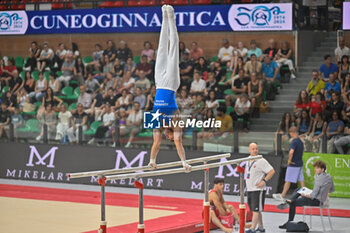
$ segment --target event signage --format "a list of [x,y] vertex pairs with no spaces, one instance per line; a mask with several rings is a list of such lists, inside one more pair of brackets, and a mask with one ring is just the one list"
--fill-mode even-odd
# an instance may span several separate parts
[[[93,177],[69,180],[68,173],[87,171],[110,169],[119,169],[131,167],[139,167],[147,165],[149,158],[149,151],[144,150],[107,148],[87,146],[51,145],[37,145],[13,143],[0,143],[3,152],[0,158],[0,178],[11,179],[29,180],[64,183],[98,184],[98,177]],[[145,188],[154,189],[185,191],[203,192],[204,188],[203,181],[203,172],[202,171],[188,173],[141,178],[139,181],[144,183]],[[234,166],[229,165],[219,167],[214,169],[210,169],[210,187],[215,177],[220,177],[225,179],[224,192],[228,194],[239,194],[239,174]],[[280,168],[281,158],[274,156],[264,156],[274,168],[276,172],[272,180],[267,183],[267,195],[269,196],[277,190],[277,184]],[[176,150],[161,150],[157,158],[157,163],[162,163],[171,162],[179,160]],[[126,187],[133,187],[133,179],[126,179],[124,180],[108,181],[107,185],[111,186]],[[189,151],[186,156],[190,159],[217,154],[212,152]],[[248,155],[232,155],[230,159],[241,158]],[[245,167],[245,161],[240,165]],[[223,163],[227,159],[221,159]]]
[[[12,11],[1,11],[1,29],[0,34],[35,34],[72,33],[123,33],[146,32],[159,32],[162,20],[161,7],[140,7],[132,8],[85,9],[76,10],[34,11],[15,11],[18,16],[14,16]],[[179,6],[175,7],[176,20],[178,31],[183,32],[212,31],[235,31],[286,30],[292,30],[292,4],[250,4],[248,5],[224,5],[202,6]],[[12,21],[12,29],[6,27],[6,23]]]
[[331,175],[333,179],[335,187],[335,192],[330,195],[336,197],[350,197],[350,155],[334,154],[307,153],[304,153],[303,157],[304,165],[304,173],[305,183],[306,187],[312,189],[314,184],[314,179],[315,175],[314,171],[313,164],[316,160],[320,160],[324,161],[327,165],[327,173]]
[[350,2],[343,2],[343,29],[346,30],[350,30]]

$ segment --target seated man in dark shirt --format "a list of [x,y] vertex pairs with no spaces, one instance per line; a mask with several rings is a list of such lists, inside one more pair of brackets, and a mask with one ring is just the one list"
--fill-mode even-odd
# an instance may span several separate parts
[[0,139],[5,131],[6,135],[8,131],[8,126],[10,123],[11,115],[9,111],[8,112],[6,103],[2,102],[1,104],[0,115]]
[[238,73],[238,78],[235,79],[232,84],[232,90],[234,93],[234,95],[227,95],[226,98],[234,101],[237,97],[239,95],[243,94],[247,94],[249,79],[250,78],[244,77],[244,70],[242,69],[240,69]]
[[130,48],[128,48],[127,43],[125,41],[121,40],[119,43],[119,47],[116,51],[116,57],[120,59],[120,61],[122,64],[126,63],[127,60],[130,56],[132,59],[133,55],[132,52]]
[[139,76],[140,74],[140,70],[141,72],[142,70],[148,79],[152,78],[150,76],[152,72],[152,66],[151,64],[147,62],[147,55],[142,55],[141,60],[141,61],[138,65],[137,63],[136,70],[136,75]]
[[262,56],[261,61],[263,60],[263,57],[266,56],[270,57],[273,61],[278,51],[276,48],[276,45],[274,39],[270,39],[269,42],[269,47],[266,49],[265,49],[263,54],[264,56]]
[[189,90],[189,87],[191,84],[192,79],[193,75],[193,64],[191,60],[190,61],[190,56],[188,52],[185,51],[183,55],[183,61],[179,64],[180,70],[181,86],[187,86]]

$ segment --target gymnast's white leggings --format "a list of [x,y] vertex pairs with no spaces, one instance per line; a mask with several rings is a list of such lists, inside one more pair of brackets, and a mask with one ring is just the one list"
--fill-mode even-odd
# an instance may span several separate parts
[[175,17],[168,18],[168,16],[163,17],[160,35],[157,55],[156,59],[155,72],[155,84],[157,89],[164,89],[171,90],[176,92],[180,85],[179,64],[179,42],[176,24],[175,21]]

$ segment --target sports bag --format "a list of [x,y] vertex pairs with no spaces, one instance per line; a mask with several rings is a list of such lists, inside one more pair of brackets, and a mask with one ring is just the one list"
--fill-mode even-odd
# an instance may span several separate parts
[[298,222],[288,222],[286,225],[286,231],[289,232],[309,232],[309,228],[307,224],[305,222],[301,222],[302,221]]

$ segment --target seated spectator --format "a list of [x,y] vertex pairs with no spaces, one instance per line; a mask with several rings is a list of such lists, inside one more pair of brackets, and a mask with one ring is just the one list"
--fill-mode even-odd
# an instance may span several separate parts
[[[307,110],[302,110],[301,115],[296,119],[297,129],[299,134],[299,138],[304,142],[305,145],[305,139],[309,136],[312,126],[312,121]],[[307,150],[305,151],[311,151],[306,148]]]
[[248,132],[249,131],[248,128],[249,110],[251,106],[251,104],[246,94],[241,94],[239,98],[237,98],[235,105],[233,115],[232,113],[232,118],[235,122],[239,119],[237,118],[243,118],[243,128],[244,132]]
[[108,72],[112,72],[112,73],[114,72],[113,68],[113,66],[114,68],[113,63],[108,56],[109,55],[104,55],[104,59],[103,64],[102,73],[99,73],[101,74],[95,76],[95,78],[99,83],[103,83],[103,81]]
[[58,115],[58,123],[56,127],[56,135],[55,140],[61,141],[67,134],[67,131],[70,127],[70,123],[72,115],[71,112],[67,111],[66,106],[67,105],[61,105],[59,114]]
[[326,133],[327,126],[327,122],[324,119],[322,111],[315,114],[315,115],[313,123],[312,128],[309,139],[308,138],[307,143],[310,145],[307,147],[311,147],[311,151],[314,153],[321,153],[322,151],[322,138]]
[[341,60],[344,55],[346,56],[350,56],[350,50],[345,44],[345,39],[342,37],[340,37],[339,40],[339,45],[335,50],[335,64],[337,64],[341,63]]
[[346,96],[350,93],[350,73],[346,75],[345,80],[342,84],[341,86],[341,90],[342,96],[345,100]]
[[122,77],[120,88],[118,92],[120,92],[125,89],[130,93],[133,93],[135,82],[135,80],[132,76],[131,78],[131,73],[130,71],[126,71],[124,74],[123,79]]
[[222,46],[219,50],[218,55],[218,60],[221,66],[226,66],[228,62],[230,62],[232,58],[234,49],[233,46],[231,46],[228,40],[229,39],[223,39],[222,42]]
[[287,41],[283,41],[282,44],[282,46],[278,51],[275,57],[276,59],[276,61],[280,67],[284,65],[288,65],[289,69],[291,73],[291,78],[294,79],[296,78],[295,74],[295,70],[293,65],[293,61],[291,59],[292,55],[292,51],[289,47]]
[[[270,57],[271,60],[274,60],[275,57],[278,52],[278,50],[276,48],[276,44],[274,40],[275,39],[270,39],[268,43],[269,45],[269,47],[265,49],[263,55],[266,56]],[[263,58],[262,56],[260,60],[263,60]]]
[[75,60],[80,57],[80,53],[77,43],[73,42],[72,43],[72,52],[71,50],[73,57],[74,61]]
[[344,98],[344,107],[342,111],[342,119],[345,125],[345,130],[346,128],[350,129],[350,93],[348,93]]
[[20,112],[19,108],[15,108],[14,113],[11,117],[11,123],[13,124],[14,128],[14,134],[17,139],[17,129],[23,127],[24,121],[23,117],[22,116],[20,113]]
[[121,64],[119,58],[116,58],[113,65],[112,69],[112,73],[114,73],[115,74],[117,78],[119,78],[123,77],[124,71],[124,65]]
[[126,148],[130,147],[136,134],[139,134],[137,133],[141,132],[141,124],[143,117],[142,111],[140,108],[140,104],[137,102],[135,102],[133,106],[133,108],[128,117],[126,122],[126,126],[123,131],[121,128],[121,136],[128,134],[130,134],[127,144],[125,146]]
[[234,93],[235,94],[231,96],[227,95],[225,98],[225,99],[230,98],[231,100],[235,100],[237,97],[237,95],[246,94],[247,94],[247,90],[248,90],[247,86],[249,82],[249,78],[244,77],[244,70],[242,69],[240,69],[238,74],[238,78],[236,78],[232,84],[232,90]]
[[94,136],[91,140],[89,140],[88,144],[94,144],[97,140],[99,144],[104,137],[105,139],[105,133],[110,129],[111,129],[115,121],[115,116],[109,103],[107,103],[106,102],[104,111],[101,112],[99,118],[103,119],[102,120],[102,122],[100,126],[98,127]]
[[114,107],[116,104],[117,99],[112,88],[110,88],[106,91],[106,95],[104,96],[103,97],[103,104],[109,104],[111,107],[113,112]]
[[11,123],[11,113],[7,110],[8,107],[5,102],[1,102],[0,117],[0,137],[1,139],[4,133],[7,135],[7,139],[8,137],[9,124]]
[[326,108],[326,119],[329,121],[331,118],[331,113],[335,111],[338,113],[338,116],[341,116],[341,113],[344,108],[345,105],[343,101],[341,101],[340,97],[340,93],[336,91],[333,91],[331,95],[331,100],[328,104]]
[[43,97],[44,97],[46,90],[48,86],[46,79],[45,80],[42,72],[40,72],[39,75],[39,79],[36,81],[35,88],[34,92],[29,93],[29,95],[32,99],[33,98],[35,97],[36,101],[41,102]]
[[198,72],[194,72],[193,80],[191,84],[190,93],[190,94],[194,95],[201,94],[203,95],[205,91],[206,85],[205,81],[202,78],[201,74]]
[[114,61],[114,60],[116,56],[116,52],[114,42],[111,40],[107,40],[106,44],[107,46],[108,47],[104,50],[103,55],[103,60],[105,60],[105,56],[108,56],[109,60],[110,61]]
[[216,81],[219,83],[220,82],[225,82],[226,78],[226,69],[223,69],[218,61],[214,62],[213,61],[210,65],[210,72],[214,72]]
[[13,58],[12,58],[8,60],[8,65],[4,67],[3,64],[1,69],[2,71],[2,72],[0,80],[1,81],[0,85],[3,86],[9,86],[11,90],[15,86],[18,76],[18,71],[16,67],[15,62]]
[[130,58],[131,58],[132,60],[133,56],[131,49],[128,46],[126,42],[123,40],[122,39],[119,43],[119,47],[116,51],[116,57],[119,58],[122,64],[127,62],[127,59]]
[[60,70],[64,61],[65,61],[65,57],[67,53],[67,49],[66,51],[64,43],[59,43],[58,45],[58,49],[56,50],[52,63],[53,61],[53,65],[57,67]]
[[91,73],[89,73],[86,82],[85,80],[85,84],[83,85],[86,89],[86,93],[87,92],[91,94],[95,92],[96,92],[97,89],[101,87],[100,83],[97,81]]
[[250,45],[250,49],[248,51],[247,56],[250,58],[252,54],[255,54],[258,59],[260,59],[260,58],[262,55],[262,51],[261,49],[257,47],[257,44],[255,40],[251,40]]
[[[17,101],[18,107],[20,110],[21,113],[23,110],[24,104],[26,101],[26,100],[29,96],[25,90],[25,89],[22,88],[17,94]],[[30,103],[30,98],[29,101]]]
[[151,42],[147,41],[145,41],[144,44],[144,48],[141,52],[141,57],[144,56],[148,57],[147,58],[147,62],[150,63],[155,60],[155,52],[153,48],[152,49],[152,45]]
[[233,66],[232,74],[231,77],[235,76],[234,77],[234,79],[238,77],[237,76],[239,72],[240,69],[243,69],[244,70],[245,65],[242,57],[237,57],[236,55],[235,60]]
[[14,112],[15,108],[19,106],[18,105],[16,95],[11,94],[11,93],[12,92],[8,91],[2,94],[4,95],[2,96],[1,101],[2,102],[6,103],[7,107],[7,110],[11,111],[9,112]]
[[248,49],[245,47],[244,46],[243,42],[239,41],[238,44],[238,46],[235,51],[237,52],[237,56],[240,57],[242,57],[244,62],[246,62],[248,58]]
[[337,91],[339,94],[341,91],[341,87],[340,83],[336,81],[336,76],[334,74],[330,74],[329,77],[329,81],[325,86],[325,93],[324,91],[326,101],[329,102],[331,101],[331,96],[332,92]]
[[73,78],[74,74],[75,61],[73,58],[73,54],[69,52],[66,56],[65,59],[64,63],[62,65],[61,72],[62,70],[62,75],[57,79],[59,82],[63,82],[65,86],[69,86],[69,81]]
[[[134,77],[136,69],[136,65],[133,61],[133,59],[129,57],[128,59],[127,57],[126,63],[124,65],[124,73],[127,72],[131,72],[132,77]],[[149,65],[148,62],[147,65]]]
[[261,77],[262,67],[262,63],[259,61],[258,60],[256,55],[254,54],[253,53],[250,57],[250,61],[247,62],[244,67],[245,75],[245,76],[249,76],[253,73],[255,72],[257,75],[257,77]]
[[142,71],[146,76],[146,77],[150,78],[150,76],[152,72],[152,66],[149,62],[148,64],[147,56],[146,55],[142,55],[141,58],[141,62],[136,66],[136,70],[135,74],[138,76],[140,76],[140,72]]
[[134,103],[137,102],[140,104],[140,108],[143,109],[145,108],[146,102],[146,98],[144,94],[143,95],[142,91],[140,87],[136,87],[138,88],[135,88],[135,94]]
[[312,73],[312,77],[310,82],[309,82],[307,87],[306,90],[308,92],[309,96],[314,96],[318,93],[320,92],[323,93],[325,86],[325,84],[321,78],[317,70],[313,70]]
[[[283,153],[282,166],[286,167],[287,165],[288,156],[289,146],[289,139],[291,138],[289,134],[289,131],[292,126],[296,126],[295,122],[292,117],[292,116],[289,112],[285,112],[282,117],[281,121],[280,121],[275,134],[275,141],[274,143],[276,148],[277,146],[277,136],[278,134],[282,134],[282,151]],[[277,148],[274,149],[277,150]]]
[[81,58],[80,57],[76,59],[76,62],[73,71],[73,76],[72,80],[77,81],[79,86],[84,84],[84,80],[86,73],[86,69],[83,63]]
[[180,63],[185,60],[183,58],[185,53],[186,53],[190,54],[190,50],[187,48],[186,47],[185,43],[181,41],[179,43],[179,59]]
[[215,91],[210,91],[209,94],[209,98],[210,99],[206,100],[205,105],[205,116],[208,110],[212,110],[215,116],[216,114],[217,116],[217,108],[219,107],[219,103],[217,99],[216,100],[216,95]]
[[[216,129],[211,128],[207,127],[209,128],[203,128],[201,132],[200,133],[199,131],[197,136],[199,139],[204,138],[212,138],[214,136],[215,130]],[[205,116],[204,117],[203,121],[210,119],[215,119],[215,114],[214,116],[213,110],[209,109],[208,109]],[[198,146],[201,147],[198,149],[203,149],[202,146]]]
[[213,72],[210,72],[208,75],[208,80],[206,82],[206,88],[204,92],[204,95],[207,96],[209,95],[209,92],[213,90],[217,95],[217,97],[221,96],[221,95],[218,84],[216,80]]
[[34,71],[37,66],[37,59],[39,59],[41,52],[41,50],[38,45],[36,41],[34,41],[31,43],[31,47],[29,49],[29,53],[27,61],[24,65],[24,70],[27,71]]
[[206,61],[204,57],[199,57],[198,60],[198,62],[194,64],[194,72],[196,72],[196,71],[200,73],[201,75],[202,73],[203,78],[206,82],[208,74],[208,66]]
[[[60,107],[63,103],[63,100],[59,98],[56,96],[54,96],[53,91],[50,87],[48,87],[45,93],[45,97],[44,95],[42,101],[42,106],[45,107],[49,104],[51,104],[53,111],[58,112],[60,111]],[[43,111],[45,109],[44,107]]]
[[325,63],[320,66],[320,70],[321,76],[323,80],[323,81],[328,82],[330,79],[330,74],[333,74],[336,78],[338,74],[338,66],[333,63],[332,64],[332,59],[330,55],[325,55],[324,59],[325,61]]
[[50,103],[45,106],[45,111],[40,115],[38,115],[38,120],[39,124],[41,127],[41,132],[36,138],[37,141],[39,141],[42,139],[44,132],[44,125],[47,125],[47,137],[49,141],[52,137],[51,137],[55,131],[56,127],[56,122],[57,122],[56,118],[56,114],[53,110],[51,103]]
[[305,90],[301,90],[299,93],[298,98],[294,106],[293,113],[296,118],[300,117],[301,115],[302,110],[309,110],[310,106],[309,105],[309,100],[307,92]]
[[49,78],[48,87],[49,87],[53,90],[53,94],[56,96],[60,94],[61,86],[59,81],[55,78],[55,74],[52,72],[49,73]]
[[150,79],[147,79],[145,74],[144,71],[141,70],[138,75],[139,77],[139,78],[135,83],[135,88],[141,88],[142,93],[144,94],[148,94],[150,92],[151,84],[149,80]]
[[[35,81],[33,77],[31,75],[30,71],[26,71],[24,79],[20,87],[20,90],[23,89],[25,90],[27,94],[29,94],[35,91]],[[33,94],[32,95],[33,97]]]
[[326,134],[328,138],[327,145],[327,153],[329,153],[331,154],[335,152],[334,143],[337,139],[343,136],[344,125],[343,121],[339,120],[339,117],[337,112],[335,111],[333,112],[332,113],[332,119],[328,124],[327,131],[326,129]]
[[265,88],[264,86],[264,88],[267,94],[266,98],[269,100],[274,100],[274,94],[278,93],[275,87],[274,84],[279,83],[280,77],[279,69],[277,63],[273,61],[272,62],[270,57],[265,57],[264,62],[262,68],[262,75]]
[[347,151],[345,150],[344,152],[344,146],[345,146],[350,143],[350,95],[349,93],[345,99],[346,105],[345,104],[344,109],[342,112],[342,117],[344,124],[344,135],[341,137],[335,140],[334,144],[338,153],[341,154],[349,154],[349,150]]
[[193,95],[194,99],[192,107],[192,117],[198,119],[202,119],[205,114],[204,109],[205,111],[205,104],[202,97],[202,94],[196,94],[198,95]]
[[311,102],[309,102],[309,106],[310,110],[309,113],[311,119],[314,119],[315,115],[315,114],[320,113],[324,114],[326,107],[326,102],[321,98],[323,97],[321,93],[319,93],[315,96],[312,96],[311,98]]
[[249,95],[249,99],[251,103],[251,116],[256,118],[260,117],[260,105],[263,98],[263,85],[262,81],[257,78],[257,73],[253,72],[251,74],[251,81],[248,82],[247,89]]
[[189,86],[191,82],[191,79],[193,75],[193,64],[191,60],[190,59],[189,54],[186,50],[183,54],[182,60],[179,65],[180,69],[181,85],[182,86]]
[[[153,109],[154,101],[156,93],[156,87],[154,86],[152,86],[150,91],[150,95],[149,93],[147,97],[147,102],[145,107],[145,111],[152,111]],[[177,103],[179,103],[178,101]]]
[[103,82],[103,85],[100,86],[103,87],[103,90],[105,94],[111,87],[114,92],[113,86],[114,88],[115,84],[116,80],[117,82],[116,78],[114,78],[111,72],[108,72],[106,75],[106,77]]
[[50,48],[49,47],[48,42],[44,42],[43,46],[43,50],[41,51],[40,56],[37,60],[37,69],[41,72],[47,67],[51,67],[53,58],[54,58],[54,53],[52,49]]
[[[128,91],[127,89],[123,89],[121,92],[121,96],[117,99],[116,103],[116,107],[117,109],[121,108],[128,109],[128,108],[131,103],[130,96],[128,95]],[[152,107],[153,109],[153,106]]]
[[[76,112],[72,115],[71,120],[71,126],[67,131],[67,135],[70,143],[74,143],[74,144],[78,142],[79,128],[81,126],[83,131],[86,131],[87,129],[87,121],[88,117],[86,113],[84,111],[84,106],[80,103],[78,103]],[[82,134],[83,136],[85,135],[83,134]]]
[[100,70],[101,65],[103,61],[103,57],[104,51],[101,45],[99,44],[95,44],[95,50],[92,54],[93,61],[88,64],[87,67],[89,72],[91,72],[95,70]]
[[20,90],[20,88],[22,84],[22,78],[17,75],[19,74],[15,72],[14,75],[10,81],[10,84],[9,89],[11,92],[11,94],[17,95],[17,94]]
[[199,58],[203,56],[204,52],[203,54],[203,49],[198,46],[197,42],[193,41],[191,44],[190,56],[192,60],[192,61],[197,62]]
[[188,96],[188,94],[187,90],[182,89],[180,93],[180,96],[176,98],[176,101],[178,105],[179,109],[181,115],[190,115],[192,111],[193,100],[192,98]]
[[81,103],[84,108],[85,109],[90,109],[92,102],[92,95],[90,93],[86,92],[86,88],[83,84],[83,86],[80,86],[80,94],[77,101],[77,105]]
[[227,114],[225,114],[226,108],[224,107],[219,107],[217,110],[216,122],[217,121],[221,121],[221,127],[218,131],[218,136],[220,136],[223,138],[225,138],[229,136],[233,131],[233,122],[231,116]]
[[338,75],[338,79],[341,84],[343,84],[345,82],[345,78],[349,73],[350,66],[349,63],[349,57],[345,55],[341,58],[341,61],[338,65],[338,71],[339,69]]
[[31,97],[30,99],[29,94],[26,98],[25,102],[23,104],[23,109],[20,109],[25,113],[34,112],[36,110],[36,106],[35,105],[31,103]]

